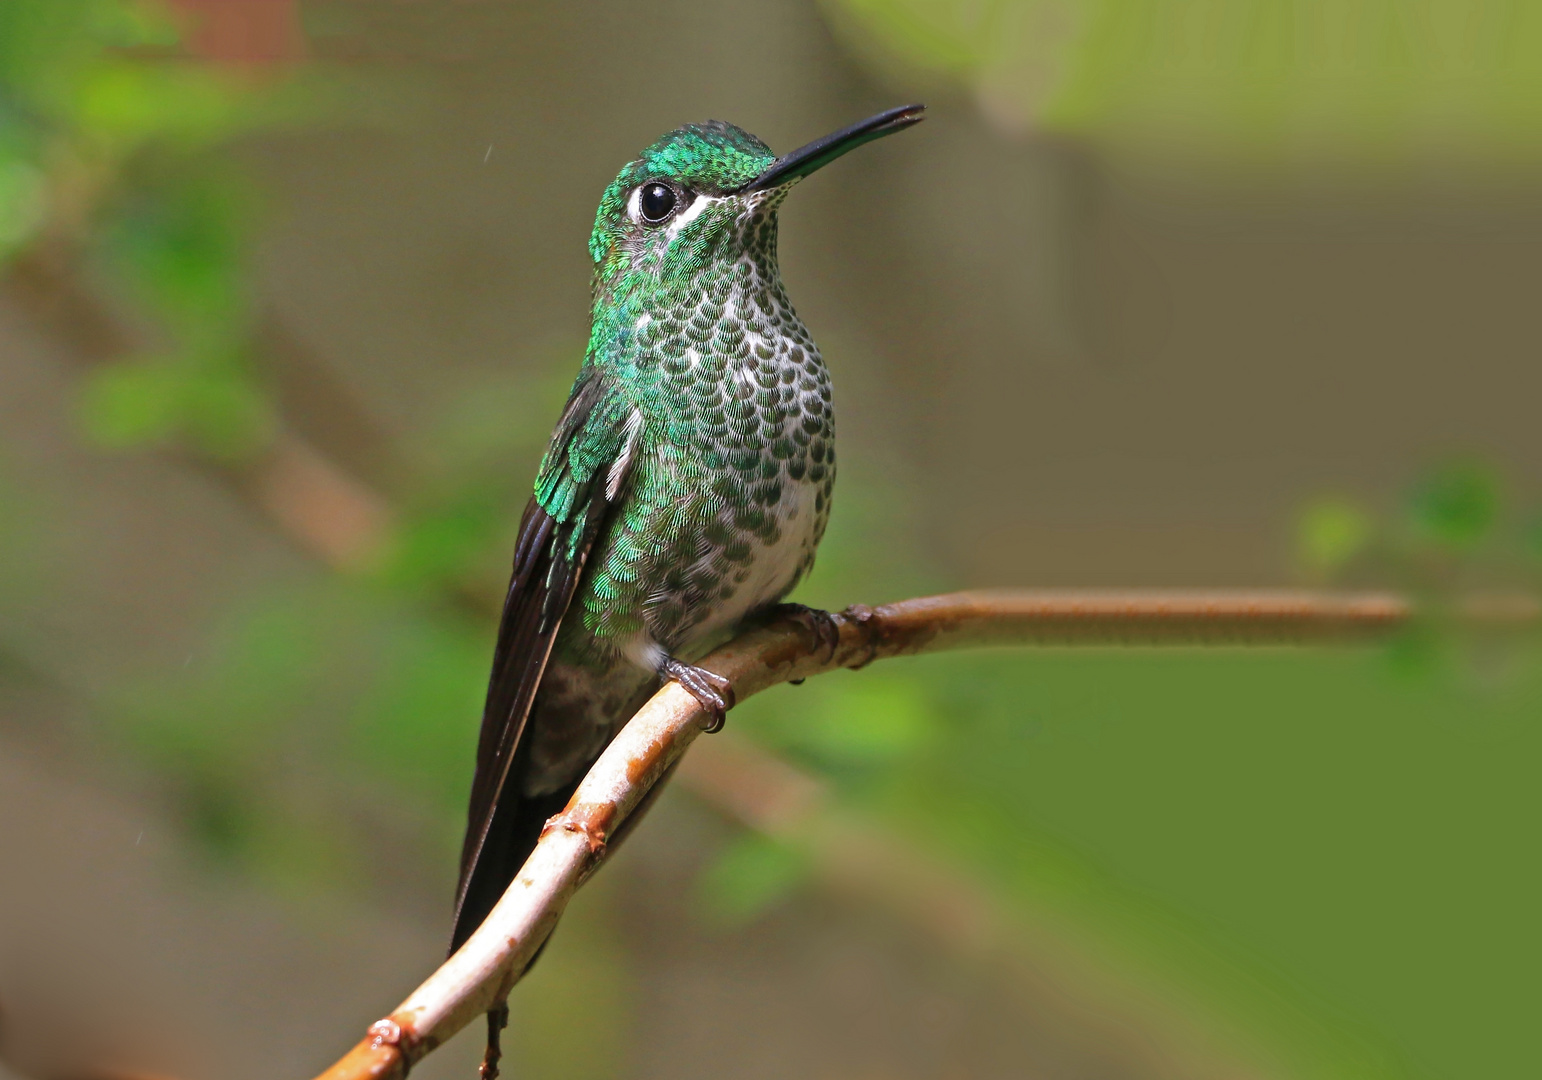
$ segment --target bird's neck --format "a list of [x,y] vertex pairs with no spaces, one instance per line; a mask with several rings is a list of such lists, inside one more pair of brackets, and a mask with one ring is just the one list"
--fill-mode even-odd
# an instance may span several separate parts
[[771,344],[782,339],[807,340],[807,333],[784,290],[776,263],[773,230],[763,245],[744,247],[691,269],[689,273],[654,279],[640,273],[610,286],[597,283],[591,326],[590,359],[597,363],[615,362],[639,370],[661,365],[665,372],[685,359],[721,370],[752,361],[772,362],[786,351]]

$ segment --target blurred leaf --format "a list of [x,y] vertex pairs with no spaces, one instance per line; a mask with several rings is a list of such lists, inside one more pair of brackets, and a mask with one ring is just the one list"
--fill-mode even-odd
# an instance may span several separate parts
[[1303,562],[1312,570],[1325,573],[1337,571],[1363,551],[1374,535],[1375,526],[1371,515],[1355,503],[1341,498],[1324,498],[1307,507],[1299,519],[1297,534],[1297,547]]
[[380,574],[383,581],[392,586],[415,590],[433,586],[452,588],[473,579],[494,550],[499,564],[507,562],[506,527],[513,513],[505,501],[494,498],[489,491],[473,491],[451,505],[414,515],[397,528]]
[[858,460],[842,466],[842,481],[834,503],[829,527],[819,547],[817,560],[808,580],[799,587],[793,598],[813,606],[838,610],[859,597],[868,602],[937,593],[959,585],[941,574],[920,543],[927,519],[921,497],[912,484],[903,477],[875,470],[872,461]]
[[[378,758],[361,753],[347,721],[382,664],[394,659],[381,644],[404,616],[395,605],[328,578],[308,586],[267,584],[261,596],[236,606],[206,633],[204,646],[184,664],[146,676],[115,692],[109,714],[113,732],[125,748],[172,782],[195,833],[216,854],[252,865],[267,860],[263,872],[281,880],[289,873],[276,865],[286,851],[303,855],[328,840],[297,838],[292,845],[280,835],[287,827],[324,832],[347,829],[336,810],[349,782],[358,783],[353,770],[346,771],[347,782],[332,771],[336,762],[378,768]],[[319,790],[334,799],[330,814],[306,802]],[[324,773],[330,778],[323,786],[315,782]]]
[[337,891],[357,886],[362,877],[363,854],[356,836],[343,827],[334,808],[322,806],[273,806],[271,798],[258,801],[245,823],[238,850],[242,870],[257,877],[267,887],[301,900],[313,898],[318,887]]
[[1390,669],[1398,676],[1415,679],[1425,679],[1437,673],[1449,660],[1454,650],[1454,641],[1449,631],[1427,621],[1419,621],[1405,628],[1393,637],[1387,647],[1386,653]]
[[437,421],[413,436],[412,459],[432,464],[438,475],[458,484],[474,484],[479,495],[489,493],[494,476],[507,480],[511,463],[518,463],[529,472],[518,481],[518,487],[527,490],[542,452],[572,387],[574,370],[584,350],[584,343],[563,338],[534,347],[530,352],[538,358],[525,370],[479,381],[454,398]]
[[25,103],[31,112],[50,113],[64,112],[72,99],[72,89],[108,50],[148,46],[168,47],[177,41],[174,24],[157,5],[126,0],[8,0],[0,6],[0,85],[5,93]]
[[332,697],[350,692],[333,685],[346,677],[343,657],[355,639],[356,601],[334,590],[287,590],[270,585],[267,595],[225,613],[222,625],[211,627],[197,664],[152,675],[124,689],[113,715],[133,746],[168,773],[214,775],[222,785],[239,776],[259,777],[282,754],[286,739],[301,717],[323,708]]
[[124,363],[107,366],[91,373],[85,380],[80,400],[80,418],[87,435],[102,446],[117,449],[140,446],[169,438],[179,427],[182,374],[168,363]]
[[1475,462],[1458,462],[1437,469],[1417,484],[1409,500],[1410,523],[1417,537],[1452,549],[1463,550],[1473,548],[1490,534],[1497,520],[1500,503],[1500,490],[1497,478],[1491,469]]
[[66,130],[93,149],[118,158],[155,140],[185,148],[206,147],[231,136],[305,114],[304,96],[292,94],[285,80],[256,81],[243,73],[174,53],[181,40],[178,24],[161,4],[138,0],[9,0],[0,6],[0,97],[10,96],[35,123]]
[[939,731],[925,684],[893,672],[883,678],[835,675],[813,680],[785,695],[778,695],[777,707],[755,706],[751,728],[756,737],[833,772],[855,776],[875,774],[927,749]]
[[458,817],[463,812],[491,652],[486,626],[470,626],[453,619],[401,612],[371,636],[371,676],[354,690],[357,700],[350,710],[349,740],[359,760],[387,782],[428,797],[447,814]]
[[272,435],[275,421],[267,394],[245,373],[234,370],[202,371],[187,380],[181,400],[183,426],[192,444],[213,458],[233,461],[246,458],[261,449]]
[[1283,5],[1272,0],[889,0],[825,0],[839,27],[889,61],[943,73],[970,86],[988,114],[1009,128],[1045,127],[1087,133],[1131,145],[1192,151],[1197,145],[1226,154],[1309,151],[1362,160],[1441,148],[1536,160],[1542,149],[1542,8],[1496,0],[1428,0],[1414,5],[1377,0],[1311,0]]
[[192,446],[218,459],[238,460],[260,449],[271,435],[274,421],[267,395],[239,370],[223,369],[201,370],[179,361],[118,363],[94,370],[84,380],[79,407],[80,421],[90,439],[109,449],[125,449],[165,443],[184,436]]
[[235,778],[199,773],[185,773],[172,786],[180,812],[182,824],[190,831],[198,851],[222,862],[234,862],[244,853],[255,830],[255,818],[251,799],[231,781]]
[[25,244],[40,227],[45,219],[45,200],[44,179],[41,171],[26,161],[7,157],[0,151],[0,259],[4,258],[9,252]]
[[806,880],[810,867],[806,854],[799,849],[754,833],[744,833],[731,842],[704,871],[698,880],[698,906],[708,919],[723,927],[741,926],[754,920],[782,901]]
[[153,63],[110,60],[100,63],[81,79],[74,104],[74,119],[92,138],[129,147],[154,139],[168,139],[183,147],[206,145],[224,139],[259,122],[263,115],[251,85],[209,65],[186,63]]
[[157,179],[120,202],[114,222],[102,230],[104,254],[120,278],[148,305],[193,347],[222,338],[227,340],[246,331],[249,305],[247,239],[255,205],[243,182],[224,168],[204,167],[193,173]]
[[1001,46],[1002,22],[1010,10],[1027,6],[999,3],[963,3],[956,0],[843,0],[840,6],[856,18],[888,51],[914,64],[963,76],[976,74],[993,64],[994,55]]
[[1542,559],[1542,515],[1535,515],[1529,526],[1524,530],[1524,544],[1528,552],[1535,558]]

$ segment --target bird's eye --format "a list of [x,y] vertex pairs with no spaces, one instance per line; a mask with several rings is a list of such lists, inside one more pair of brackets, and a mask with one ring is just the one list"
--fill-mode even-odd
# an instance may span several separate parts
[[655,225],[660,224],[666,220],[675,212],[679,199],[674,189],[664,183],[647,183],[641,190],[639,204],[640,213],[645,222]]

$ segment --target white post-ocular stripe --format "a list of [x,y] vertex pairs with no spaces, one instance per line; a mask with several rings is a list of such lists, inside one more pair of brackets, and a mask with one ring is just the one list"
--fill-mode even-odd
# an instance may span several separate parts
[[[697,195],[688,206],[671,221],[665,232],[667,242],[671,243],[689,223],[693,221],[703,213],[709,204],[726,201],[727,196],[713,197]],[[642,224],[640,204],[642,188],[647,185],[639,185],[631,191],[626,204],[628,217],[635,223]]]
[[671,243],[687,225],[701,215],[709,203],[716,203],[725,201],[725,197],[709,197],[698,195],[686,209],[675,217],[668,227],[667,232],[668,239]]

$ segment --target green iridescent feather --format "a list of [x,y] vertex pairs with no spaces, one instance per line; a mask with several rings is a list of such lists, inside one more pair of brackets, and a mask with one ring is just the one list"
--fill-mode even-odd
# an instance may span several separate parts
[[583,773],[665,674],[678,680],[720,719],[727,701],[693,660],[752,616],[775,605],[808,572],[828,520],[835,469],[831,388],[820,354],[782,288],[776,257],[777,212],[792,183],[851,147],[916,122],[918,106],[889,111],[779,159],[747,132],[719,122],[684,127],[662,138],[621,170],[601,199],[589,245],[594,267],[590,341],[574,389],[542,463],[521,527],[485,707],[458,890],[455,944],[478,925]]
[[[776,262],[776,212],[784,191],[771,192],[752,202],[720,193],[741,187],[770,166],[775,157],[758,139],[727,124],[685,127],[661,139],[621,172],[602,198],[589,246],[596,263],[591,336],[581,380],[598,370],[612,387],[605,410],[570,441],[554,442],[535,492],[543,507],[560,519],[570,512],[571,490],[558,477],[595,468],[618,447],[618,411],[638,409],[643,418],[630,490],[574,600],[575,613],[558,642],[558,656],[603,664],[619,643],[646,629],[667,649],[679,649],[716,603],[732,603],[751,577],[746,567],[757,554],[782,541],[783,497],[790,485],[813,484],[807,547],[777,585],[783,593],[807,570],[827,516],[835,466],[830,384],[818,352],[784,294]],[[627,197],[651,179],[686,187],[708,203],[679,231],[641,229],[628,217]]]

